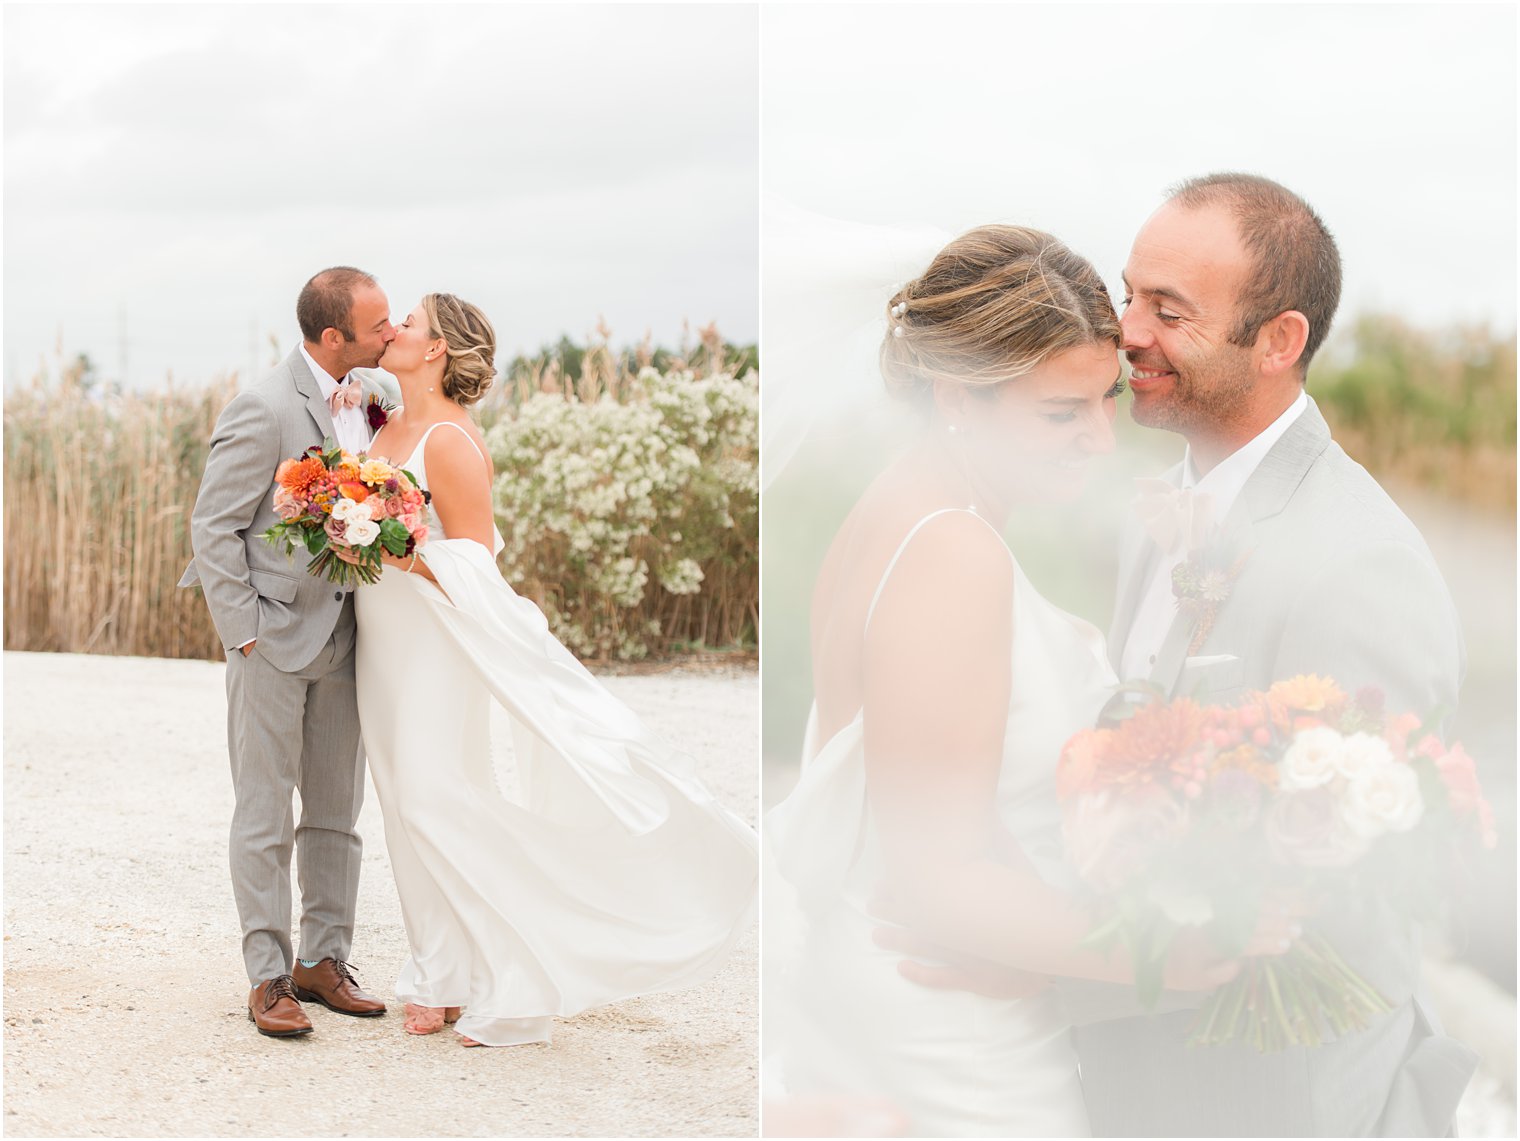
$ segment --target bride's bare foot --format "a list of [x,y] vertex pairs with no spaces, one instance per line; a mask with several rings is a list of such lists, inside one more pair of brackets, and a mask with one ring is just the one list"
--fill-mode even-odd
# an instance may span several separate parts
[[404,1006],[405,1018],[404,1028],[409,1034],[422,1035],[434,1033],[442,1029],[446,1020],[446,1008],[436,1008],[409,1003]]
[[445,1024],[452,1024],[457,1022],[461,1016],[461,1008],[456,1006],[444,1008],[444,1020]]
[[461,1035],[460,1040],[461,1045],[467,1047],[479,1047],[484,1045],[484,1044],[468,1037]]

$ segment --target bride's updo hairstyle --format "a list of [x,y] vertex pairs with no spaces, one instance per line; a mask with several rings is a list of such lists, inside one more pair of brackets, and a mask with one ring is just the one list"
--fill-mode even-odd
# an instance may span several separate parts
[[431,293],[422,298],[422,306],[429,322],[429,337],[442,337],[446,345],[446,356],[442,383],[444,395],[463,406],[478,402],[489,389],[495,377],[494,357],[496,340],[492,325],[477,307],[448,293]]
[[926,415],[933,406],[934,382],[945,379],[976,389],[987,389],[1031,372],[1047,359],[1068,349],[1110,341],[1117,348],[1122,340],[1117,315],[1105,285],[1092,265],[1050,234],[1024,227],[988,224],[965,233],[942,248],[922,275],[901,288],[888,302],[888,330],[880,351],[880,367],[889,393],[918,407]]

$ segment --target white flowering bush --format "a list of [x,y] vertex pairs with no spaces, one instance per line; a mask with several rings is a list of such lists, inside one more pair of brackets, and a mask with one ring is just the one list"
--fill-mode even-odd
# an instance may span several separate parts
[[728,645],[754,642],[758,601],[758,381],[753,371],[742,377],[643,368],[622,390],[618,401],[606,394],[589,403],[558,392],[532,394],[488,429],[487,438],[496,466],[495,509],[506,542],[500,564],[511,583],[542,606],[557,637],[581,657],[631,660],[681,644]]

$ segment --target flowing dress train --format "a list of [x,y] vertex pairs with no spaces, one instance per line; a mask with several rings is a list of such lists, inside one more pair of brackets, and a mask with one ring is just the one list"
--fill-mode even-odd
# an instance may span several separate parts
[[[655,737],[554,638],[541,611],[502,580],[493,555],[475,541],[448,539],[433,511],[428,541],[418,551],[441,585],[388,566],[379,582],[357,591],[357,683],[363,738],[382,813],[410,951],[395,987],[399,1001],[465,1008],[457,1031],[487,1045],[549,1041],[552,1019],[633,996],[695,985],[716,973],[754,916],[758,844],[753,830],[713,798],[693,773],[691,762]],[[491,754],[490,718],[493,699],[508,713],[515,782],[503,781]],[[431,427],[402,465],[427,487],[424,456],[427,438]]]

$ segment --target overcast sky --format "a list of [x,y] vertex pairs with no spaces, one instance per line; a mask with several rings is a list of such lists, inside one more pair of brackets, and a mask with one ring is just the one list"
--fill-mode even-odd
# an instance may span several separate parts
[[603,314],[620,344],[651,330],[659,343],[675,344],[686,318],[695,326],[714,320],[732,341],[757,337],[757,13],[752,6],[244,5],[50,5],[4,8],[4,358],[6,386],[28,379],[61,338],[67,356],[86,351],[108,378],[125,371],[135,387],[158,387],[168,370],[187,382],[270,364],[272,334],[287,353],[296,344],[295,295],[316,268],[353,263],[378,275],[399,320],[426,290],[452,291],[482,306],[497,327],[503,357],[568,335],[581,340]]
[[1512,331],[1516,312],[1516,21],[1514,5],[1140,4],[1129,5],[869,6],[766,7],[762,14],[766,192],[822,215],[900,227],[936,226],[953,233],[987,221],[1019,222],[1052,231],[1094,261],[1115,288],[1134,233],[1171,184],[1190,175],[1235,168],[1272,176],[1310,200],[1336,235],[1346,264],[1343,313],[1376,307],[1425,323],[1483,320]]

